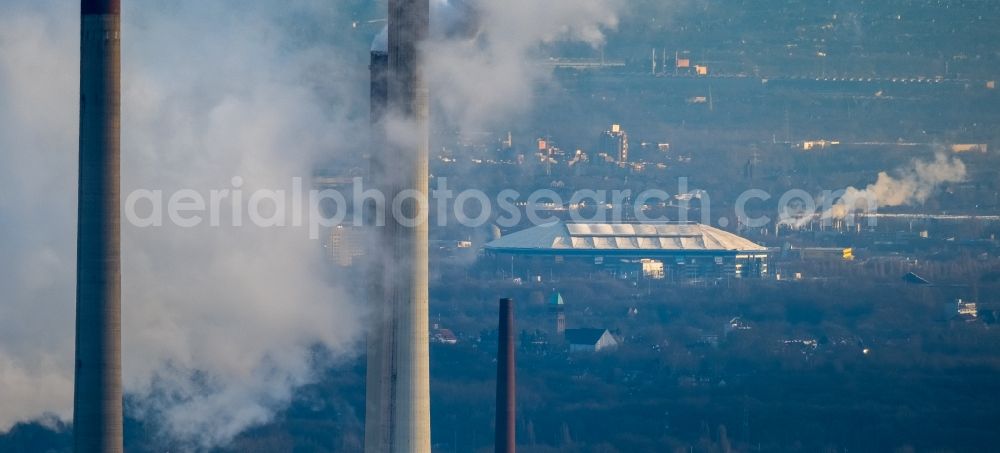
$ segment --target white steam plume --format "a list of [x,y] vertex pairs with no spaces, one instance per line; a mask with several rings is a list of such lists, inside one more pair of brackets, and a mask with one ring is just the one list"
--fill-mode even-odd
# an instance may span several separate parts
[[[480,26],[480,19],[479,14],[474,8],[470,0],[430,0],[430,34],[437,39],[447,40],[458,39],[472,39],[478,34]],[[371,51],[386,51],[388,46],[388,28],[386,24],[374,38],[371,47]]]
[[[321,346],[338,354],[356,354],[361,310],[324,277],[321,243],[309,239],[302,228],[247,227],[126,229],[124,248],[124,373],[128,392],[136,396],[135,413],[160,423],[169,435],[197,449],[226,443],[245,428],[266,422],[289,401],[295,388],[314,380],[313,346]],[[162,6],[149,2],[130,16],[125,9],[124,86],[124,189],[162,188],[166,194],[188,187],[202,192],[210,188],[233,189],[229,178],[242,177],[244,200],[257,189],[289,190],[292,178],[311,174],[314,164],[328,153],[344,152],[354,125],[346,115],[352,105],[364,102],[346,86],[329,86],[352,65],[363,76],[364,66],[350,64],[347,57],[323,39],[301,40],[281,23],[291,18],[305,22],[306,13],[319,23],[338,23],[321,1],[249,6],[242,2],[185,1]],[[231,215],[222,214],[222,225],[231,225]]]
[[73,358],[76,184],[77,108],[72,107],[78,96],[78,77],[72,66],[79,52],[77,43],[78,25],[65,18],[42,14],[28,4],[7,5],[0,19],[0,190],[0,249],[5,257],[0,263],[0,430],[5,430],[15,422],[52,412],[63,418],[71,416],[73,381],[72,366]]
[[[604,43],[606,31],[617,27],[624,0],[511,0],[500,2],[489,0],[468,0],[461,2],[438,0],[437,13],[431,20],[451,24],[465,24],[461,27],[444,25],[435,27],[448,30],[463,29],[463,33],[442,37],[439,32],[428,48],[427,72],[433,99],[449,123],[471,130],[510,120],[511,116],[531,107],[535,90],[543,83],[550,81],[551,71],[540,64],[542,46],[564,41],[584,42],[596,47]],[[457,15],[472,13],[478,20],[456,20]]]
[[[246,195],[258,188],[287,189],[292,177],[310,175],[314,163],[333,154],[357,153],[367,119],[365,39],[348,34],[350,18],[338,16],[336,5],[320,0],[269,3],[135,0],[123,5],[123,196],[135,189],[161,189],[166,196],[178,189],[232,189],[230,178],[240,176]],[[320,244],[296,228],[138,228],[125,226],[123,242],[123,366],[130,411],[165,428],[165,434],[193,450],[224,444],[250,426],[268,421],[317,370],[316,347],[337,355],[356,354],[363,312],[322,272]],[[74,0],[10,0],[0,18],[0,248],[5,255],[0,274],[0,430],[49,412],[69,419],[72,405],[79,23]],[[515,0],[504,2],[469,0],[463,4],[438,2],[434,21],[451,21],[429,46],[428,78],[439,108],[451,122],[475,129],[529,108],[534,90],[549,77],[546,69],[535,63],[543,46],[566,39],[600,45],[606,30],[615,27],[622,0]],[[456,20],[469,14],[477,20]]]
[[[316,346],[338,355],[356,353],[361,313],[324,274],[320,242],[310,240],[301,228],[179,228],[168,224],[161,228],[123,227],[123,361],[126,392],[135,403],[129,410],[165,428],[164,434],[195,450],[224,443],[249,426],[264,422],[288,402],[293,389],[314,379]],[[327,87],[320,78],[345,79],[343,67],[357,66],[359,84],[365,67],[351,62],[320,38],[308,43],[293,38],[278,22],[306,9],[317,22],[335,22],[321,1],[296,2],[291,5],[249,6],[241,2],[126,2],[123,18],[123,196],[135,189],[160,189],[167,197],[177,189],[232,189],[230,178],[240,176],[245,194],[258,188],[287,189],[293,176],[311,175],[312,165],[326,153],[336,153],[354,125],[346,116],[353,105],[364,106],[348,85]],[[71,416],[72,388],[78,80],[78,10],[68,1],[15,2],[0,17],[0,180],[0,246],[7,264],[0,268],[0,430],[51,411],[66,419]],[[232,224],[224,213],[222,225]]]
[[821,219],[844,219],[858,212],[870,212],[878,208],[924,204],[942,184],[964,181],[966,177],[966,167],[960,159],[950,157],[939,151],[932,160],[922,160],[914,159],[910,164],[895,171],[895,177],[884,171],[879,173],[876,181],[862,189],[847,187],[830,209],[822,213]]

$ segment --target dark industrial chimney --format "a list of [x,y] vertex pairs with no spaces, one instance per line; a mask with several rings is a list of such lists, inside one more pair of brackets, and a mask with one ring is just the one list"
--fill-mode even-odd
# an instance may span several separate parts
[[74,401],[74,451],[78,453],[101,452],[121,452],[123,448],[121,366],[120,283],[120,34],[120,0],[81,0],[80,105],[77,252],[76,347]]
[[[385,274],[386,264],[380,252],[366,255],[368,270],[368,301],[371,306],[371,317],[367,339],[366,408],[365,419],[365,452],[385,452],[391,450],[392,396],[393,355],[394,351],[396,310],[385,297]],[[388,52],[383,48],[373,47],[370,56],[370,148],[368,154],[368,180],[381,190],[387,188],[385,166],[389,163],[386,146],[384,119],[388,108]],[[377,251],[386,238],[381,235],[387,234],[384,228],[377,228],[378,208],[374,200],[368,200],[363,208],[369,248]]]
[[370,53],[370,121],[374,129],[378,125],[382,123],[388,107],[388,69],[389,57],[386,49],[373,49]]
[[514,453],[516,448],[515,439],[515,419],[516,415],[515,398],[515,374],[514,325],[513,300],[507,298],[500,299],[497,368],[495,449],[496,453]]

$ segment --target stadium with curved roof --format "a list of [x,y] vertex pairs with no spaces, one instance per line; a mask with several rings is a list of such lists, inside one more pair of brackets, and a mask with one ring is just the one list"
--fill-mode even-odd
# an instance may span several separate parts
[[521,259],[522,264],[539,264],[547,262],[562,262],[568,259],[591,261],[596,265],[610,266],[622,269],[637,268],[648,276],[685,277],[759,276],[767,273],[767,248],[734,234],[707,225],[690,222],[628,222],[616,223],[555,221],[547,224],[533,227],[504,236],[485,245],[485,253],[493,257],[508,256]]

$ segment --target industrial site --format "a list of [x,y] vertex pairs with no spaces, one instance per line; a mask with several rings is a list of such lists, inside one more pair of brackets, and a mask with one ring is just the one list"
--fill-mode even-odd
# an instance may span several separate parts
[[0,278],[0,452],[594,452],[974,452],[995,450],[1000,396],[1000,4],[968,0],[801,1],[773,0],[309,0],[282,2],[106,0],[9,0],[0,17],[0,248],[7,261]]

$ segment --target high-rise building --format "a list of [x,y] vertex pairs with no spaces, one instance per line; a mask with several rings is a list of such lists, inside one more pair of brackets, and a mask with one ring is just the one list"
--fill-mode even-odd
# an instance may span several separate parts
[[348,224],[340,224],[331,229],[325,245],[327,258],[329,262],[343,268],[347,268],[351,267],[365,255],[365,235],[368,231],[363,228]]
[[618,163],[624,163],[628,162],[629,154],[629,149],[628,136],[625,130],[618,124],[613,124],[610,130],[605,131],[601,136],[600,151],[608,155],[616,158]]
[[81,0],[80,92],[76,315],[76,334],[74,400],[74,451],[78,453],[99,452],[121,452],[123,448],[123,409],[121,376],[120,167],[120,2],[116,0]]

